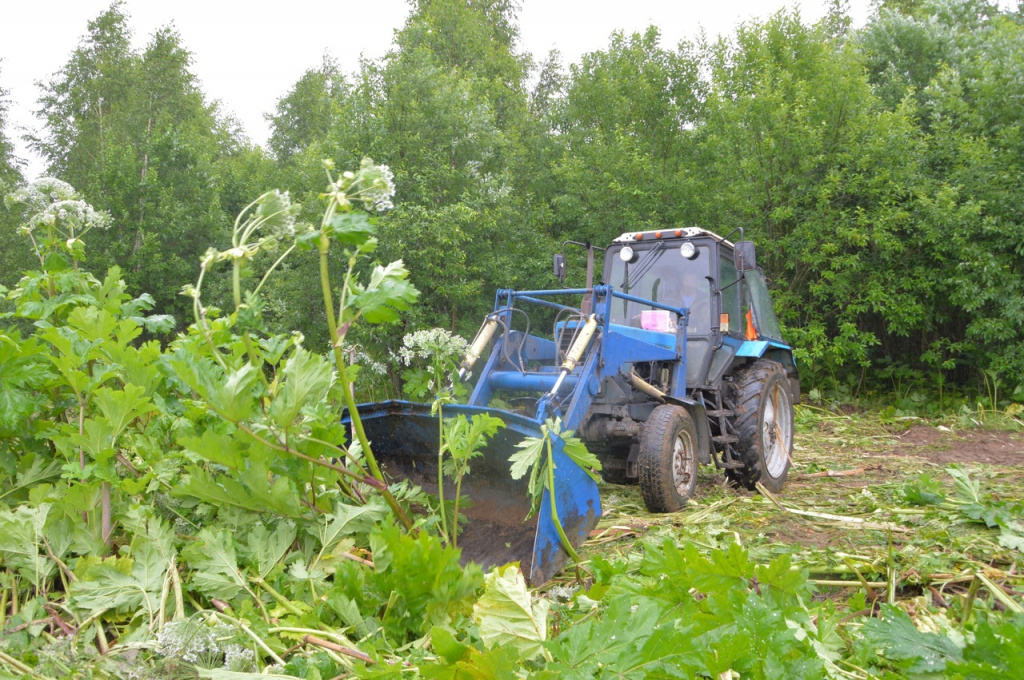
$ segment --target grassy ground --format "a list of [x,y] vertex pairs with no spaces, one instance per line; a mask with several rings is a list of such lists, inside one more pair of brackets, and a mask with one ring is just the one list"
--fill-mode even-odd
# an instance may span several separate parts
[[[981,592],[976,597],[997,609],[1018,606],[1024,601],[1024,554],[999,543],[1004,531],[972,519],[948,466],[959,466],[977,486],[982,508],[1024,501],[1024,487],[1019,483],[1024,469],[1024,434],[1006,430],[982,429],[963,430],[916,420],[885,421],[873,414],[836,414],[805,405],[797,410],[797,432],[789,481],[776,499],[726,487],[723,474],[712,467],[702,467],[695,497],[685,510],[673,515],[652,515],[645,510],[636,487],[606,485],[603,491],[604,516],[582,553],[584,560],[596,554],[627,557],[638,550],[638,539],[670,535],[710,550],[738,540],[758,560],[791,552],[795,566],[806,569],[820,585],[819,596],[846,601],[857,589],[867,594],[867,602],[901,601],[913,613],[913,599],[923,597],[930,607],[960,607],[978,572],[1003,593]],[[1012,428],[1018,425],[1011,419],[1004,424]]]

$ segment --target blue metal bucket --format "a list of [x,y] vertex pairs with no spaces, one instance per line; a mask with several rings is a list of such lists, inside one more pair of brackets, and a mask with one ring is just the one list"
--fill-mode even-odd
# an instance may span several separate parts
[[[546,491],[538,515],[527,520],[530,504],[525,480],[511,479],[509,459],[524,438],[541,436],[541,423],[526,416],[501,410],[462,405],[446,405],[443,416],[487,414],[501,419],[506,424],[490,441],[483,456],[472,461],[470,474],[462,480],[462,498],[471,502],[464,510],[468,521],[459,536],[458,543],[464,561],[474,561],[485,568],[517,561],[533,585],[540,585],[553,577],[569,560],[552,519],[550,499]],[[393,480],[408,479],[430,493],[437,494],[438,420],[430,411],[430,405],[403,401],[387,401],[359,406],[359,412],[371,447],[386,476]],[[593,479],[563,452],[564,442],[556,436],[553,441],[554,475],[558,515],[567,538],[574,548],[579,548],[596,525],[601,513],[598,488]],[[445,480],[445,499],[454,498],[454,484]]]

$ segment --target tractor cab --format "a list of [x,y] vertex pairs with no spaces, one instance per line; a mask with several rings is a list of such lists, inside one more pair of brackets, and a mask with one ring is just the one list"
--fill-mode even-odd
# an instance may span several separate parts
[[649,330],[674,333],[683,321],[686,326],[686,384],[688,389],[717,385],[744,341],[766,340],[782,344],[781,333],[763,276],[756,267],[753,243],[741,240],[737,244],[702,228],[693,227],[669,230],[626,233],[616,238],[605,254],[602,282],[628,295],[689,310],[685,319],[675,319],[671,313],[657,310],[639,301],[615,298],[611,306],[611,323]]

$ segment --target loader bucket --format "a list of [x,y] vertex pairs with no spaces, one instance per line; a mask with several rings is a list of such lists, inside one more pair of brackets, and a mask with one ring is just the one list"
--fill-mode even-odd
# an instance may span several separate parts
[[[483,456],[471,461],[469,474],[463,479],[460,511],[468,520],[458,537],[463,563],[473,561],[486,568],[516,561],[534,586],[549,581],[570,558],[562,546],[552,517],[550,498],[546,492],[538,514],[526,521],[531,506],[525,478],[519,481],[511,479],[508,459],[516,450],[516,445],[527,437],[541,437],[540,423],[523,415],[501,410],[461,405],[446,405],[443,410],[446,418],[463,414],[470,418],[482,412],[500,418],[506,425],[489,442]],[[430,405],[401,401],[388,401],[358,406],[365,431],[374,454],[388,480],[408,479],[431,494],[437,494],[438,419],[430,413]],[[562,451],[563,441],[557,437],[554,442],[555,484],[558,514],[565,534],[574,548],[578,548],[596,525],[601,512],[598,488],[595,482]],[[445,500],[454,499],[455,484],[445,479]]]

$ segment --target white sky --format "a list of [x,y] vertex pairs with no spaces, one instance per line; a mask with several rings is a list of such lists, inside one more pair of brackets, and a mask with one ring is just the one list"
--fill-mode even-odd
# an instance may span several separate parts
[[[325,53],[330,53],[347,73],[356,70],[359,55],[377,59],[390,48],[394,31],[402,26],[410,8],[405,0],[352,1],[295,0],[274,3],[247,0],[129,0],[123,6],[130,19],[136,46],[143,47],[155,30],[172,22],[194,57],[193,67],[208,98],[217,100],[240,120],[252,141],[264,144],[270,131],[264,118],[306,69],[318,65]],[[765,17],[784,7],[798,7],[805,20],[816,21],[826,13],[827,0],[520,0],[521,49],[541,59],[554,47],[562,52],[564,65],[577,61],[582,54],[604,48],[612,31],[641,31],[652,23],[660,28],[665,46],[696,35],[702,27],[709,36],[731,32],[738,23],[753,17]],[[86,23],[110,6],[110,0],[0,0],[0,87],[9,90],[11,103],[7,132],[18,143],[18,155],[29,163],[25,173],[30,179],[43,170],[42,160],[32,156],[19,139],[24,130],[40,126],[33,114],[39,94],[35,82],[48,80],[66,61],[87,29]],[[868,16],[870,0],[849,0],[855,27],[865,24]]]

